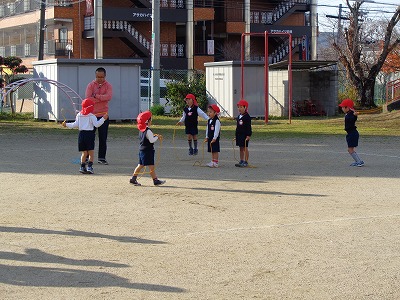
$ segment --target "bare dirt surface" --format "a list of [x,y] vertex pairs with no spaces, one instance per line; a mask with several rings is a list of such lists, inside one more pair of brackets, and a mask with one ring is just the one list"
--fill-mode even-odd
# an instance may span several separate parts
[[[363,168],[349,167],[352,158],[347,154],[344,136],[255,141],[250,144],[250,161],[254,168],[236,168],[231,141],[223,140],[219,169],[193,166],[194,160],[202,158],[201,147],[199,157],[187,157],[186,141],[180,139],[174,143],[167,136],[161,148],[158,143],[155,150],[161,153],[157,171],[159,178],[168,180],[164,186],[154,187],[147,173],[139,180],[143,186],[137,188],[128,182],[137,160],[137,138],[110,137],[108,154],[109,166],[95,165],[95,175],[78,174],[77,134],[2,134],[0,140],[0,299],[329,299],[400,299],[400,173],[399,160],[400,138],[362,137],[358,151],[366,164]],[[208,162],[210,156],[206,152],[204,162]]]

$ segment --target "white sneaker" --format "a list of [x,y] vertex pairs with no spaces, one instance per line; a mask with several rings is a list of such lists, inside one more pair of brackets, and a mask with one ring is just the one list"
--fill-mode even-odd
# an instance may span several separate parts
[[206,165],[211,168],[215,167],[214,166],[214,162],[210,161],[212,162],[207,163]]
[[219,164],[218,166],[218,163],[214,163],[214,168],[218,168]]

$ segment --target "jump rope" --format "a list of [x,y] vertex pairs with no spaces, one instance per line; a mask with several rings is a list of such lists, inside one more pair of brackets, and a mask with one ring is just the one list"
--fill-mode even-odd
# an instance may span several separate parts
[[[204,164],[205,150],[205,146],[208,141],[203,141],[202,145],[201,158],[200,160],[195,160],[192,166],[207,167]],[[184,160],[179,157],[176,151],[176,143],[175,145],[176,137],[176,132],[179,126],[175,126],[174,128],[172,140],[174,156],[176,160],[183,161],[191,161],[189,160]],[[160,159],[160,155],[162,148],[162,139],[159,139],[160,143],[159,150],[157,151],[156,160],[153,172],[155,172],[159,163]],[[140,178],[144,175],[153,173],[149,170],[147,172],[147,167],[145,166],[142,171],[138,173],[138,178]],[[236,148],[234,144],[235,139],[232,139],[232,144],[234,159],[235,161],[240,162],[236,155]],[[63,123],[66,122],[66,108],[61,108],[61,114],[63,118]],[[247,168],[257,168],[254,165],[248,164]],[[212,149],[212,140],[209,144],[211,151]],[[247,143],[245,143],[245,154],[247,151]],[[79,111],[75,110],[75,114]],[[107,112],[102,112],[103,115]],[[75,109],[75,103],[73,103],[74,107]]]
[[[206,165],[204,165],[205,147],[207,141],[204,141],[202,144],[201,158],[200,160],[196,160],[193,165],[194,166],[206,167]],[[184,160],[178,157],[176,150],[175,143],[177,126],[174,127],[174,128],[172,140],[174,152],[174,156],[176,160],[183,161],[187,161],[189,160]],[[235,139],[236,138],[232,139],[232,145],[234,157],[234,160],[238,162],[238,164],[241,160],[237,159],[236,152],[236,148],[234,144]],[[247,168],[257,168],[257,166],[249,164],[248,164]],[[245,143],[244,151],[247,153],[247,143]],[[212,151],[212,141],[210,141],[210,148]],[[246,161],[247,161],[248,157],[245,157]]]

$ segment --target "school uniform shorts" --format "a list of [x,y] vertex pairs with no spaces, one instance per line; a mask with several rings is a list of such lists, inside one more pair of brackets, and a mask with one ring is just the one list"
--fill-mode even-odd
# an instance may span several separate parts
[[346,138],[347,144],[349,148],[354,147],[358,147],[359,135],[359,133],[356,129],[355,131],[349,132],[346,136]]
[[139,164],[142,165],[146,166],[150,165],[154,165],[155,150],[152,150],[148,151],[139,151]]
[[187,134],[194,135],[198,135],[198,128],[196,127],[185,127],[185,133]]
[[219,139],[218,139],[213,143],[210,144],[211,140],[209,139],[207,143],[208,147],[208,152],[220,152],[220,146]]
[[78,140],[78,148],[80,152],[94,150],[95,144],[95,133],[93,130],[89,131],[87,131],[81,130],[83,131],[79,131]]
[[248,147],[249,141],[246,141],[246,136],[241,135],[237,135],[239,136],[236,136],[236,146],[243,147]]

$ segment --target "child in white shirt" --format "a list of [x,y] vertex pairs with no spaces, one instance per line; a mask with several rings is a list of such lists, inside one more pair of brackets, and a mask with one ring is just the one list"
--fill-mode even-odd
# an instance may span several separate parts
[[[78,148],[82,153],[81,158],[81,162],[80,173],[85,174],[93,174],[93,161],[95,141],[95,134],[94,127],[98,127],[102,125],[107,118],[108,120],[108,113],[98,120],[96,116],[92,113],[94,109],[94,102],[90,98],[83,100],[82,105],[82,110],[77,114],[74,122],[69,123],[63,122],[62,125],[63,127],[74,128],[79,128],[78,144]],[[87,169],[86,166],[86,162],[87,156],[89,160]]]

